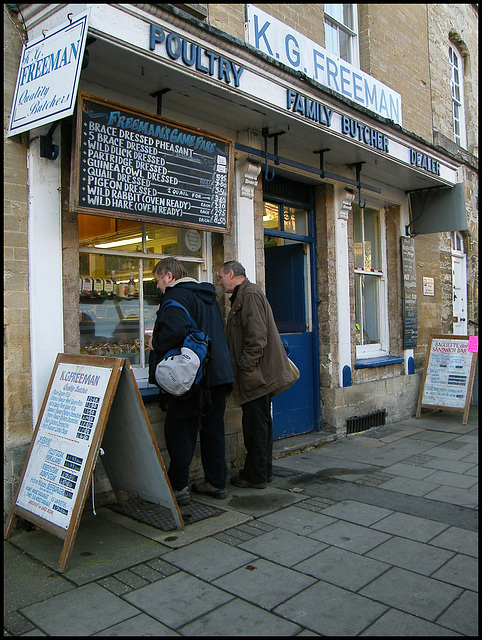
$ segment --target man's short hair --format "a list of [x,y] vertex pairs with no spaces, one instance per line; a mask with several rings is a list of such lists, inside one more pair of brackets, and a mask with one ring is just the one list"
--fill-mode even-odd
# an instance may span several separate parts
[[245,269],[241,263],[237,261],[232,260],[224,263],[223,267],[224,273],[229,273],[227,272],[232,271],[235,276],[242,276],[246,277],[246,273]]
[[178,280],[189,275],[183,265],[174,257],[168,257],[163,259],[162,259],[157,263],[152,272],[153,274],[157,274],[158,276],[162,276],[171,271],[174,280]]

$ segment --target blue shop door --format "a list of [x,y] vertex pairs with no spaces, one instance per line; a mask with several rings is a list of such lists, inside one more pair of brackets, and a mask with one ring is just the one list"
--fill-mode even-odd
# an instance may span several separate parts
[[300,371],[300,378],[292,387],[273,398],[273,436],[275,440],[298,434],[310,432],[315,429],[316,417],[316,404],[314,394],[314,375],[315,369],[313,359],[315,334],[308,330],[307,316],[309,307],[308,300],[310,293],[310,276],[307,272],[307,264],[303,242],[282,246],[265,248],[266,295],[271,305],[277,326],[288,354]]

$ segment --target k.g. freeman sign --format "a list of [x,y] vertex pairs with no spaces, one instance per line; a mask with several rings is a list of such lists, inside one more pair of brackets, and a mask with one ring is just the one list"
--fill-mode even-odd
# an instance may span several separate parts
[[72,18],[45,35],[26,43],[23,48],[16,84],[7,136],[15,135],[60,119],[73,114],[76,102],[76,96],[86,42],[88,21],[90,9]]
[[402,126],[402,106],[401,95],[371,76],[331,53],[297,31],[253,5],[247,4],[248,30],[248,42],[263,53],[302,73],[344,97],[375,113]]

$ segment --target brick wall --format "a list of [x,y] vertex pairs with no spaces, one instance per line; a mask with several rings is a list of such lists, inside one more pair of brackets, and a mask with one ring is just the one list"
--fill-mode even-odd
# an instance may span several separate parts
[[360,60],[361,69],[378,79],[402,95],[403,111],[403,127],[429,141],[432,141],[432,121],[430,91],[430,73],[428,56],[427,27],[427,4],[360,4],[359,9]]

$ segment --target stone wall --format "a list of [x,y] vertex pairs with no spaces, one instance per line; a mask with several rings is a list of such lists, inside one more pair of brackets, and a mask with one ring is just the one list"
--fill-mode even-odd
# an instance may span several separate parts
[[[33,430],[31,398],[30,367],[28,260],[28,200],[27,177],[27,134],[20,134],[4,140],[4,350],[4,440],[5,444],[4,465],[4,497],[6,505],[11,502]],[[9,11],[4,10],[4,135],[7,130],[21,51],[23,43],[23,28]]]

